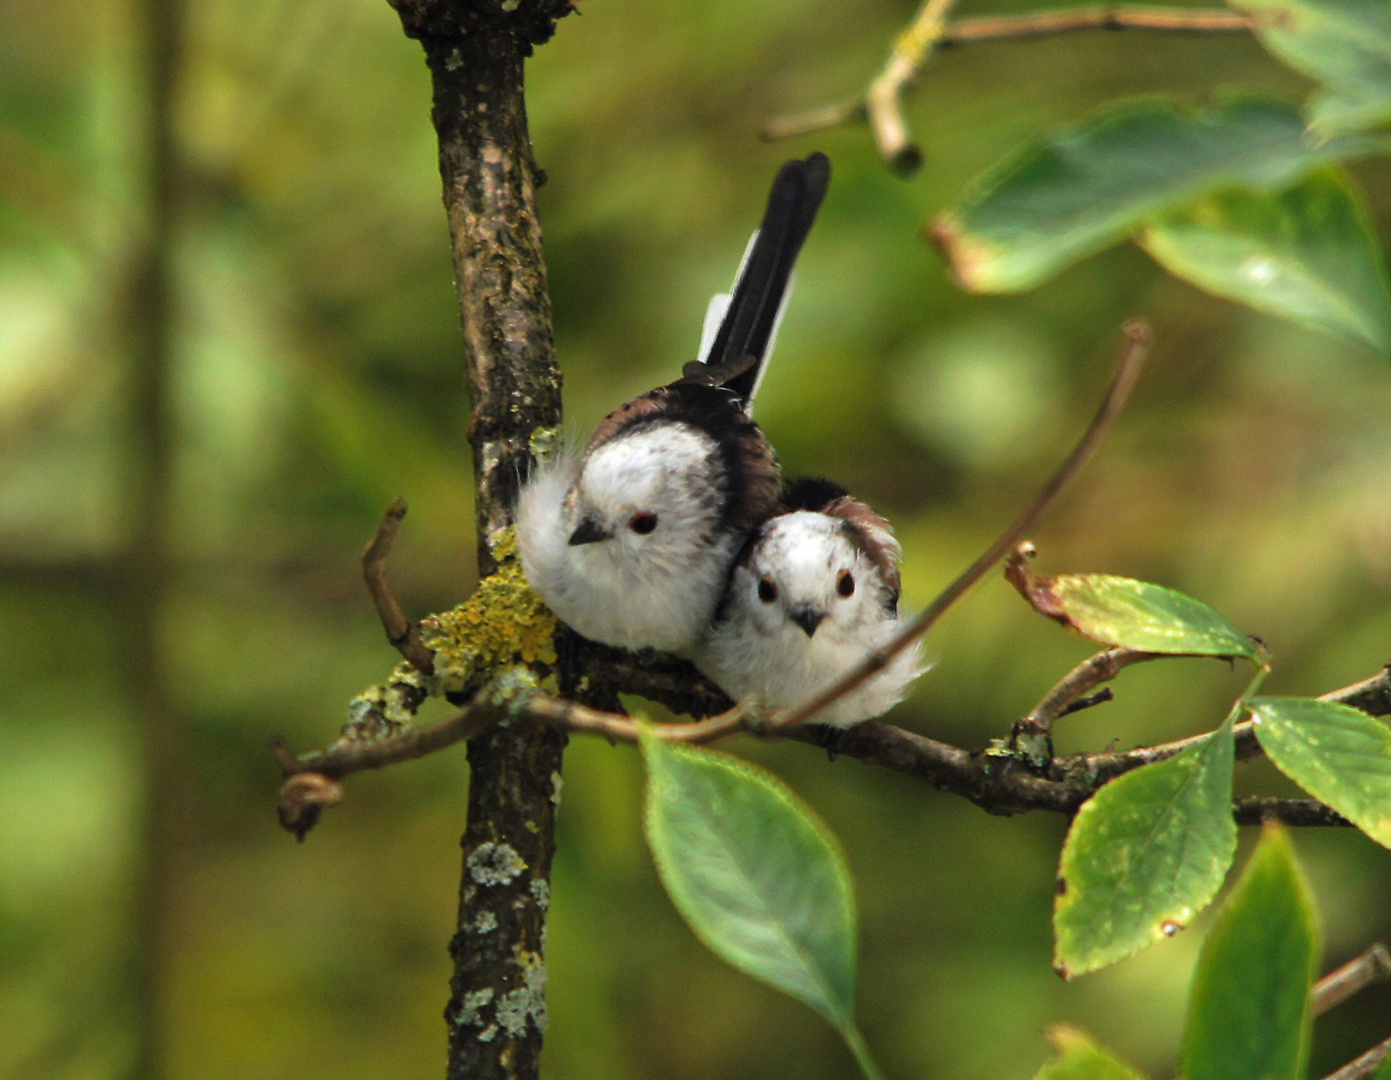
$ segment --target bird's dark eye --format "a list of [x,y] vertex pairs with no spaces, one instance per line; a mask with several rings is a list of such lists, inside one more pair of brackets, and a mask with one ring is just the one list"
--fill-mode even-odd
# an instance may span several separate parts
[[629,527],[636,533],[643,535],[652,533],[657,528],[658,520],[656,513],[648,511],[636,513],[630,520]]
[[772,603],[777,599],[778,593],[777,587],[771,579],[764,577],[759,580],[757,589],[758,595],[760,600],[765,603]]
[[841,597],[848,597],[854,594],[855,588],[855,582],[853,576],[849,570],[842,570],[839,574],[837,580],[837,591]]

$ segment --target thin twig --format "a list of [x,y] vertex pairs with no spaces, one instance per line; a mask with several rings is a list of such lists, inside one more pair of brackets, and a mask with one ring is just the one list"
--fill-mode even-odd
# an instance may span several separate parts
[[926,0],[910,25],[899,37],[882,72],[872,80],[866,91],[864,101],[867,118],[880,156],[895,170],[905,175],[914,172],[922,165],[922,152],[910,137],[902,112],[902,94],[933,56],[945,30],[945,19],[957,0]]
[[1324,1080],[1361,1080],[1372,1075],[1384,1059],[1391,1054],[1391,1036],[1381,1042],[1353,1061],[1325,1077]]
[[1054,721],[1069,712],[1076,702],[1093,689],[1114,679],[1121,670],[1133,664],[1155,659],[1169,655],[1122,648],[1110,648],[1095,654],[1078,665],[1058,682],[1031,711],[1015,725],[1015,734],[1048,735]]
[[295,758],[280,740],[273,740],[271,748],[286,778],[310,771],[335,780],[356,772],[385,767],[399,762],[423,757],[469,738],[495,723],[508,713],[507,705],[492,701],[489,690],[485,689],[460,711],[435,721],[405,725],[392,734],[370,739],[343,739],[326,749]]
[[[1099,778],[1108,779],[1136,767],[1172,757],[1204,741],[1212,733],[1207,732],[1166,743],[1121,753],[1101,753],[1087,756],[1090,766],[1096,769]],[[1374,716],[1391,715],[1391,666],[1371,678],[1319,696],[1317,700],[1348,705]],[[1233,725],[1236,760],[1248,760],[1262,754],[1253,722],[1248,720]]]
[[398,497],[390,504],[373,538],[363,552],[362,561],[364,580],[378,612],[389,642],[400,652],[403,657],[425,675],[433,674],[433,653],[421,641],[418,628],[405,617],[390,588],[385,575],[385,563],[407,510],[404,500]]
[[1149,6],[1105,6],[944,21],[953,0],[927,0],[908,28],[900,35],[883,68],[869,83],[863,95],[851,100],[766,120],[761,132],[763,139],[775,141],[868,119],[880,155],[896,172],[911,173],[921,165],[923,154],[910,137],[902,115],[902,95],[915,83],[936,52],[944,48],[992,40],[1020,40],[1095,29],[1201,33],[1248,32],[1254,24],[1252,17],[1216,9],[1188,10]]
[[1391,979],[1391,954],[1382,943],[1374,943],[1365,952],[1319,980],[1312,992],[1311,1004],[1313,1015],[1320,1015],[1337,1006],[1368,986]]
[[946,28],[939,44],[944,47],[993,40],[1027,39],[1093,29],[1206,33],[1249,32],[1255,21],[1252,17],[1227,10],[1177,9],[1161,7],[1127,6],[1101,6],[1017,15],[986,16],[957,20]]
[[1131,319],[1123,329],[1127,343],[1103,403],[1076,447],[1045,485],[1024,513],[917,617],[884,646],[876,650],[832,686],[799,707],[779,712],[770,720],[770,728],[781,728],[811,720],[814,714],[857,687],[925,633],[955,602],[977,583],[1036,525],[1053,502],[1105,439],[1125,403],[1149,351],[1151,336],[1148,325],[1141,319]]
[[1321,696],[1319,700],[1344,704],[1375,716],[1391,715],[1391,663],[1374,676]]
[[[529,717],[559,726],[568,731],[601,735],[613,742],[635,743],[638,739],[639,724],[625,717],[588,708],[560,699],[536,696],[526,703],[522,711]],[[743,709],[737,706],[729,711],[702,721],[650,725],[652,735],[662,741],[695,744],[708,743],[740,731],[750,730],[749,722]]]
[[369,739],[345,737],[324,750],[296,758],[281,739],[272,740],[270,747],[284,778],[278,797],[278,815],[282,826],[302,840],[317,822],[323,808],[341,802],[342,790],[336,781],[355,772],[385,767],[406,760],[420,758],[467,739],[507,715],[509,704],[486,687],[463,710],[433,722],[402,726],[391,734]]

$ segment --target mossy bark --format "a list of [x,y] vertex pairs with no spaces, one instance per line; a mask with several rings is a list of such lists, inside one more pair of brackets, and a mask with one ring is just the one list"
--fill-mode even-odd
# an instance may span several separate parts
[[[561,422],[561,380],[554,353],[549,297],[534,196],[539,177],[531,152],[524,101],[524,63],[532,48],[552,36],[555,20],[570,11],[570,0],[506,0],[502,3],[459,0],[392,0],[408,35],[421,41],[433,80],[434,110],[465,348],[466,377],[473,408],[469,432],[474,460],[480,577],[496,569],[490,544],[509,523],[518,484],[532,466],[533,435]],[[454,969],[446,1018],[449,1037],[448,1077],[473,1080],[537,1077],[545,1016],[543,952],[561,761],[566,736],[557,730],[535,725],[499,725],[474,738],[469,746],[470,784],[458,924],[451,945]]]

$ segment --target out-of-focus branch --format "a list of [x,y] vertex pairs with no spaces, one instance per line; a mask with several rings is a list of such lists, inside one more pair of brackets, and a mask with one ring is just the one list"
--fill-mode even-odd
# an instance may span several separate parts
[[1319,980],[1312,992],[1311,1006],[1314,1015],[1321,1015],[1345,1001],[1368,986],[1391,979],[1391,954],[1383,944],[1375,943],[1356,958]]
[[955,0],[927,0],[909,26],[900,34],[882,70],[870,81],[862,97],[812,110],[769,119],[761,129],[764,139],[780,140],[866,119],[881,156],[890,167],[901,174],[911,174],[921,166],[924,155],[909,134],[902,113],[902,96],[917,80],[938,51],[948,47],[991,40],[1028,39],[1094,29],[1201,33],[1248,32],[1254,23],[1250,17],[1229,11],[1124,5],[1094,7],[964,19],[948,23],[946,17]]
[[119,667],[126,682],[126,699],[141,758],[139,849],[131,863],[135,870],[135,931],[128,945],[134,1034],[129,1076],[157,1080],[167,1074],[169,976],[176,937],[171,931],[180,856],[188,850],[187,834],[194,798],[191,790],[186,731],[171,692],[162,642],[166,606],[175,575],[169,545],[174,493],[174,447],[171,378],[177,349],[176,259],[182,171],[177,134],[178,85],[182,67],[186,11],[183,0],[143,0],[135,8],[142,47],[138,111],[148,119],[140,154],[143,216],[133,248],[124,314],[129,358],[126,509],[133,531],[115,568],[118,590],[112,606],[124,655]]
[[1391,1055],[1391,1036],[1356,1059],[1324,1078],[1324,1080],[1362,1080],[1376,1072],[1382,1061]]

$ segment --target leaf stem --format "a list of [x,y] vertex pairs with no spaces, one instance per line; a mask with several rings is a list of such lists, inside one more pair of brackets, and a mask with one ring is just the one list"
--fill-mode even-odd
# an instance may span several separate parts
[[875,1063],[865,1042],[857,1026],[852,1020],[840,1029],[845,1042],[867,1080],[884,1080],[884,1075]]

